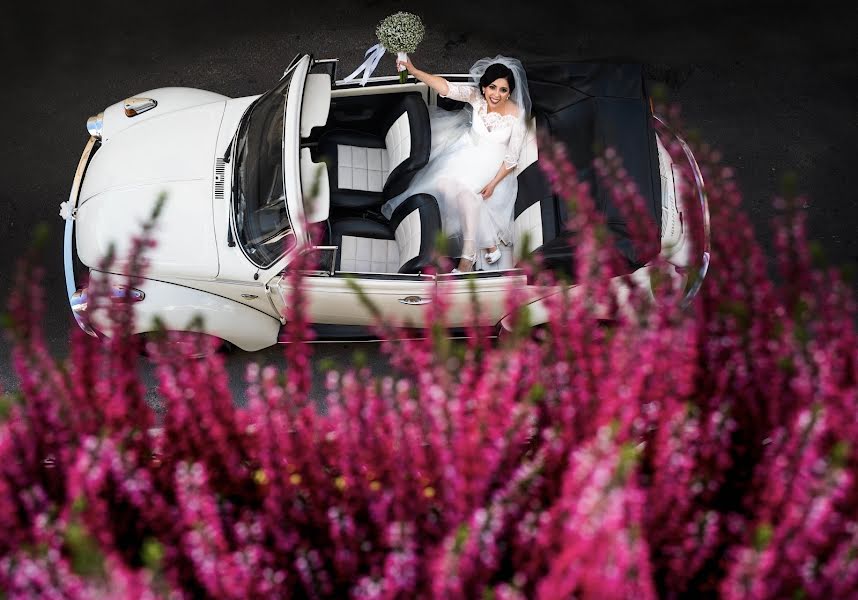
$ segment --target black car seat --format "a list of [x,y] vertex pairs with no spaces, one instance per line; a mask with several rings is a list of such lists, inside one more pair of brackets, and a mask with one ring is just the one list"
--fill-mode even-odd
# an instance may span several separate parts
[[431,144],[431,136],[428,109],[419,94],[405,94],[385,121],[381,131],[377,135],[355,131],[334,130],[323,135],[319,142],[319,152],[329,167],[331,209],[343,208],[359,210],[377,208],[386,200],[404,191],[418,170],[428,163]]
[[427,194],[417,194],[406,199],[394,212],[389,222],[382,222],[356,217],[348,217],[333,221],[331,225],[331,244],[339,247],[335,269],[339,271],[369,273],[400,273],[411,274],[423,272],[432,264],[436,240],[441,230],[440,212],[436,198]]

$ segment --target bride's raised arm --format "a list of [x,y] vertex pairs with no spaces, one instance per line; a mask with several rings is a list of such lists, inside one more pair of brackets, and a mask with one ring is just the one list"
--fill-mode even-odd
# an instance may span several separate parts
[[442,96],[447,96],[449,89],[449,82],[444,78],[440,76],[427,73],[415,67],[409,58],[405,60],[397,60],[397,66],[403,65],[410,74],[420,81],[426,84]]
[[397,65],[403,65],[415,78],[424,83],[437,92],[441,96],[465,102],[472,102],[477,95],[477,90],[472,86],[453,83],[449,82],[443,77],[425,72],[415,67],[411,61],[408,59],[404,61],[397,61]]

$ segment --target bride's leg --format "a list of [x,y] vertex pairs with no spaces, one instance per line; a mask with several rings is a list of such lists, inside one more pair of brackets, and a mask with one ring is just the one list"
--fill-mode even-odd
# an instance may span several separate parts
[[496,243],[498,238],[495,227],[488,209],[484,201],[479,207],[478,222],[479,226],[478,233],[478,240],[480,247],[485,250],[484,258],[488,264],[495,264],[500,258],[501,254]]
[[460,271],[471,271],[476,260],[479,201],[480,197],[468,189],[459,181],[445,177],[439,177],[436,182],[439,191],[444,200],[446,215],[445,220],[448,225],[446,233],[450,234],[456,231],[461,233],[463,243],[460,260],[456,268]]
[[462,235],[463,239],[462,256],[459,263],[458,269],[461,271],[468,271],[472,270],[476,261],[477,241],[477,230],[479,223],[479,211],[481,198],[477,194],[465,189],[461,189],[456,194],[457,205],[462,221]]

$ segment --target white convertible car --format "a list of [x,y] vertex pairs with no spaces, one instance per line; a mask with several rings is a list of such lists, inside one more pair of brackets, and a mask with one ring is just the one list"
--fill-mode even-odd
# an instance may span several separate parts
[[[317,252],[323,266],[305,274],[309,316],[321,336],[343,338],[365,335],[374,318],[350,282],[356,283],[388,321],[420,328],[436,287],[449,293],[451,328],[463,326],[475,289],[485,326],[504,328],[508,316],[503,294],[511,284],[522,289],[534,325],[547,318],[541,300],[557,290],[534,286],[516,265],[526,252],[540,253],[547,267],[571,273],[574,256],[574,234],[565,229],[566,204],[552,193],[538,166],[537,128],[564,142],[582,178],[589,180],[621,254],[629,264],[627,276],[646,282],[651,256],[636,256],[623,221],[593,173],[594,148],[615,146],[642,192],[661,231],[661,253],[687,281],[687,298],[696,293],[708,266],[708,215],[702,179],[692,154],[681,140],[696,180],[684,187],[657,131],[640,66],[573,63],[527,66],[535,113],[516,174],[519,180],[513,242],[496,265],[477,264],[474,274],[433,274],[434,247],[441,225],[436,198],[421,193],[404,202],[389,221],[378,212],[384,200],[402,191],[430,156],[429,105],[458,111],[463,105],[440,97],[420,82],[399,83],[397,76],[372,78],[365,87],[336,80],[336,60],[317,60],[301,54],[294,59],[275,88],[261,95],[233,99],[211,92],[183,87],[148,90],[112,105],[86,123],[90,135],[61,215],[66,219],[64,257],[68,297],[77,322],[92,336],[111,335],[105,320],[88,314],[86,279],[106,278],[112,294],[134,300],[136,333],[153,331],[157,319],[169,329],[186,330],[201,316],[205,332],[250,352],[275,344],[285,320],[286,272],[301,253]],[[123,257],[162,193],[167,195],[145,277],[133,290],[123,285],[126,262],[115,261],[106,273],[98,267],[111,245]],[[326,234],[320,245],[313,246],[304,223],[319,223]],[[701,223],[698,232],[689,231],[689,222]],[[466,81],[467,75],[450,75],[451,80]],[[686,211],[701,211],[691,220]]]

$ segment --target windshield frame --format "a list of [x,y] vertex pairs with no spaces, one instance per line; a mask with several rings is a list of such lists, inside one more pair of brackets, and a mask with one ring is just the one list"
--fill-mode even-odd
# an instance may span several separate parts
[[[289,141],[289,120],[290,106],[295,103],[294,82],[301,89],[304,81],[294,81],[303,60],[293,60],[275,87],[260,96],[247,107],[236,129],[232,152],[232,190],[230,206],[230,219],[237,243],[248,260],[260,269],[268,269],[296,248],[302,246],[302,231],[295,228],[300,220],[294,212],[296,202],[294,186],[290,184],[290,175],[294,178],[295,170],[290,168],[291,156],[297,152],[290,152],[293,140]],[[254,115],[258,118],[260,109],[268,109],[266,127],[256,133],[256,139],[262,142],[261,135],[273,133],[272,124],[276,126],[281,121],[279,156],[280,181],[276,183],[274,179],[264,182],[272,186],[279,185],[279,191],[284,204],[280,208],[273,202],[274,194],[257,194],[252,199],[243,179],[245,168],[256,169],[258,165],[247,162],[255,161],[264,167],[264,158],[248,149],[248,140],[252,149],[260,147],[261,143],[255,142],[251,132]],[[252,213],[261,210],[285,210],[285,224],[281,219],[277,226],[267,232]],[[255,204],[257,208],[247,208],[248,199]],[[258,185],[261,178],[257,176],[251,185]],[[254,233],[258,234],[256,239],[248,239]],[[275,250],[271,250],[271,244],[278,243]],[[292,240],[287,244],[283,242],[285,237]],[[277,161],[267,164],[271,168]],[[253,217],[257,221],[247,221]],[[271,116],[277,110],[277,116]]]

